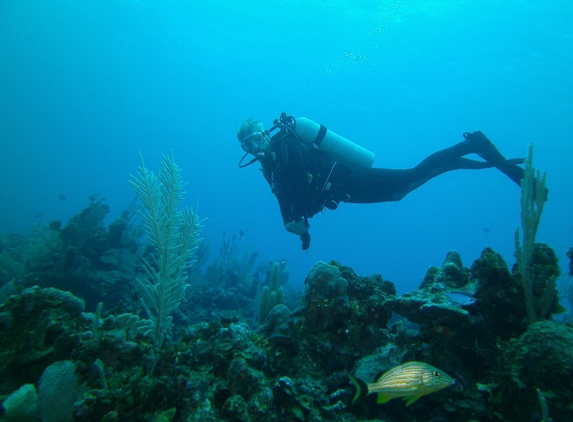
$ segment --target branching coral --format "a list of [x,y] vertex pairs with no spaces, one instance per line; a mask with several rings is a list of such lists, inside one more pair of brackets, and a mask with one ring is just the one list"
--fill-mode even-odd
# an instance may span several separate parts
[[131,176],[130,183],[141,199],[142,205],[140,209],[145,231],[155,250],[152,261],[144,260],[145,276],[137,280],[146,295],[143,304],[151,320],[145,332],[150,335],[157,347],[161,348],[172,326],[172,313],[184,298],[187,276],[187,270],[195,254],[199,241],[197,237],[201,226],[195,210],[188,208],[178,209],[183,200],[182,191],[184,184],[181,180],[180,169],[174,162],[172,156],[163,156],[158,177],[145,167],[143,159],[140,153],[141,163],[137,176]]
[[530,323],[537,321],[538,317],[534,306],[533,289],[532,263],[534,252],[535,238],[547,193],[546,186],[546,173],[540,174],[539,169],[535,178],[535,169],[532,164],[533,156],[533,147],[530,143],[528,150],[528,155],[525,161],[525,168],[524,177],[521,182],[521,225],[523,233],[523,241],[520,243],[519,227],[515,232],[515,255],[517,262],[518,268],[522,278],[527,313]]

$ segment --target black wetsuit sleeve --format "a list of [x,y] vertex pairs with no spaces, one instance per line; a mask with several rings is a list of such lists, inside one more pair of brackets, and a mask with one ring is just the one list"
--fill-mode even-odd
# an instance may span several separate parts
[[274,177],[276,188],[275,194],[279,203],[280,210],[283,221],[285,224],[292,221],[299,221],[306,216],[306,211],[309,199],[309,188],[307,168],[303,150],[298,140],[291,137],[287,137],[280,142],[276,152],[277,156],[278,167],[275,172]]

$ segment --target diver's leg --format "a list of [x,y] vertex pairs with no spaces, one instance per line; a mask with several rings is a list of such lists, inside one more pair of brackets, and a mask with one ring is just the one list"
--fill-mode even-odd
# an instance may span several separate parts
[[[384,202],[400,200],[410,192],[416,189],[435,177],[446,172],[462,169],[480,169],[492,167],[496,167],[507,175],[518,185],[523,177],[523,169],[514,164],[522,160],[506,160],[492,143],[479,131],[472,134],[464,134],[464,141],[430,155],[416,166],[409,169],[383,169],[379,168],[359,169],[353,169],[349,182],[340,184],[345,186],[344,191],[349,199],[341,199],[345,202],[362,203]],[[473,153],[478,154],[488,162],[481,162],[464,158],[464,156]]]
[[[470,138],[456,144],[451,147],[435,152],[423,160],[410,171],[412,179],[420,186],[432,178],[449,171],[461,169],[478,169],[496,166],[496,163],[481,163],[477,161],[461,158],[468,154],[477,153],[477,142]],[[505,157],[501,159],[505,162]]]
[[[468,146],[462,142],[444,150],[439,151],[429,156],[416,166],[409,169],[355,168],[348,179],[341,184],[344,195],[335,202],[368,203],[398,201],[433,178],[449,171],[464,169],[470,169],[474,170],[495,167],[492,163],[471,160],[460,156],[471,153]],[[520,162],[520,160],[511,160],[510,163]]]
[[466,143],[462,142],[449,148],[436,152],[425,159],[415,167],[407,169],[361,168],[354,168],[346,181],[342,184],[345,196],[339,199],[344,202],[357,203],[369,203],[398,201],[436,176],[449,171],[461,169],[480,169],[494,167],[491,163],[477,161],[464,158],[461,156],[471,153]]
[[493,167],[490,163],[471,160],[460,157],[445,160],[441,151],[431,155],[414,168],[406,169],[362,168],[355,168],[348,179],[343,185],[343,195],[335,202],[364,203],[372,203],[398,201],[433,178],[445,172],[460,169],[479,169]]
[[489,163],[497,168],[505,174],[519,186],[521,180],[524,176],[524,170],[515,164],[515,160],[507,160],[499,151],[495,146],[481,131],[470,133],[463,133],[464,141],[453,146],[437,152],[428,157],[415,167],[415,171],[424,177],[431,176],[426,180],[447,171],[468,168],[459,165],[465,162],[458,159],[464,156],[473,153],[478,155]]

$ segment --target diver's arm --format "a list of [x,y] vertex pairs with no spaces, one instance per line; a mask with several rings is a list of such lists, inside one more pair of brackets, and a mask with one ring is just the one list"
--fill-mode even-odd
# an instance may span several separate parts
[[287,181],[288,187],[290,192],[298,196],[303,200],[307,200],[306,195],[308,191],[308,175],[306,163],[299,141],[292,137],[287,137],[282,141],[279,151],[279,156],[281,161],[284,165],[284,177]]
[[307,207],[309,199],[309,182],[307,168],[303,153],[298,140],[294,138],[288,137],[283,141],[279,151],[279,157],[284,166],[281,176],[286,189],[283,195],[277,195],[283,219],[285,229],[290,232],[300,236],[303,250],[307,250],[310,245],[310,236],[308,232],[309,227],[307,215]]
[[280,193],[276,193],[275,195],[278,201],[282,219],[286,230],[294,234],[299,235],[302,243],[302,249],[307,250],[310,245],[310,235],[308,231],[309,227],[307,216],[300,217],[299,207],[294,203],[288,195],[281,195]]

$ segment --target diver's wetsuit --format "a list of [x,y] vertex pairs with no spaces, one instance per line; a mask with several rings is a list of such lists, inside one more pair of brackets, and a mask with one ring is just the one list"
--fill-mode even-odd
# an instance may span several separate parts
[[[448,171],[462,169],[479,169],[496,167],[506,174],[519,185],[525,171],[516,165],[514,160],[508,162],[481,132],[468,133],[464,134],[465,140],[453,146],[437,152],[429,156],[413,168],[407,169],[368,168],[355,166],[342,161],[323,151],[301,142],[292,132],[283,130],[272,136],[271,149],[261,161],[263,173],[278,201],[282,218],[285,224],[310,218],[325,208],[336,209],[340,202],[357,203],[371,203],[395,201],[399,200],[434,177]],[[476,153],[488,161],[484,162],[463,158],[466,154]]]

